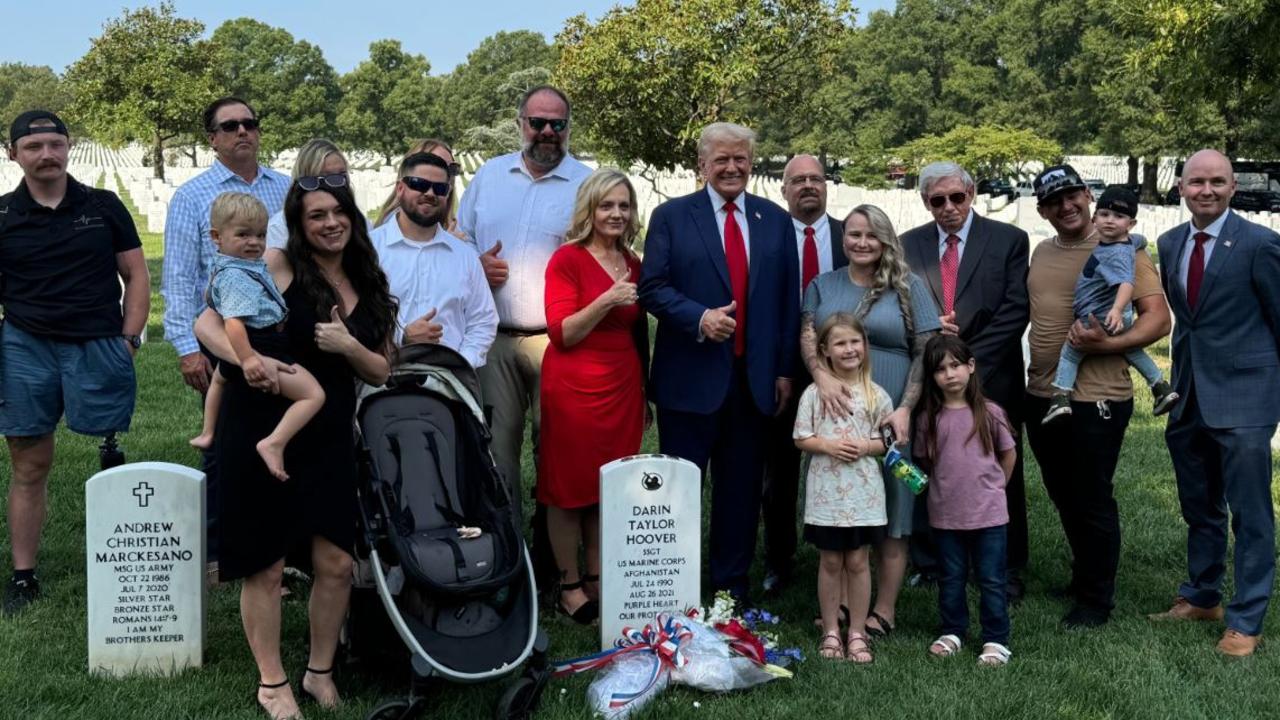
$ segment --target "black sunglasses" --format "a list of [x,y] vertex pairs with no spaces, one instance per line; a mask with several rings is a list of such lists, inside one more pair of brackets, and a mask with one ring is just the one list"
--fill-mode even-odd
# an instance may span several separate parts
[[955,192],[947,195],[937,195],[929,197],[929,205],[933,208],[942,208],[948,200],[954,205],[958,206],[966,200],[968,196],[965,192]]
[[237,132],[242,125],[246,131],[253,131],[259,129],[259,121],[253,118],[246,118],[244,119],[233,119],[224,121],[216,124],[216,128],[224,132],[231,133]]
[[425,193],[429,190],[433,191],[437,197],[445,197],[451,192],[451,185],[447,182],[435,182],[415,176],[406,176],[400,179],[410,189],[420,193]]
[[559,133],[564,132],[568,124],[568,119],[561,118],[526,117],[525,119],[534,131],[540,132],[549,124],[554,132]]
[[305,191],[309,192],[317,190],[322,184],[330,188],[339,188],[346,187],[348,183],[348,177],[346,173],[337,173],[321,176],[307,176],[299,177],[295,183]]

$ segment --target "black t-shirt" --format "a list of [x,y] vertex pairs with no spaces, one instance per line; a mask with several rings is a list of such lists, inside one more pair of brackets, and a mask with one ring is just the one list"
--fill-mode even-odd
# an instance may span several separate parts
[[33,201],[24,179],[15,191],[0,199],[0,228],[0,305],[4,305],[5,319],[31,334],[69,340],[79,340],[121,335],[122,329],[122,287],[118,272],[116,254],[142,246],[131,216],[114,192],[89,188],[69,177],[66,195],[57,208],[51,209]]

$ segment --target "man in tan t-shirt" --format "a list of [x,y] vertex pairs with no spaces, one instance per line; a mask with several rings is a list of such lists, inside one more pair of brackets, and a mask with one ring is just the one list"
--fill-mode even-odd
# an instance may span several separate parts
[[1171,322],[1156,269],[1145,249],[1136,254],[1133,301],[1139,317],[1128,331],[1109,336],[1095,317],[1092,322],[1077,321],[1072,313],[1075,282],[1097,243],[1090,210],[1091,192],[1070,165],[1047,167],[1033,182],[1040,215],[1051,223],[1058,234],[1033,248],[1027,284],[1030,301],[1029,358],[1026,417],[1043,417],[1053,393],[1052,382],[1063,342],[1070,342],[1085,354],[1072,395],[1072,412],[1068,421],[1053,425],[1027,424],[1027,434],[1047,490],[1058,511],[1072,554],[1072,578],[1066,592],[1075,602],[1061,622],[1065,628],[1091,628],[1106,622],[1114,605],[1115,580],[1120,551],[1120,526],[1112,481],[1123,439],[1133,408],[1133,392],[1124,351],[1149,345],[1170,332]]

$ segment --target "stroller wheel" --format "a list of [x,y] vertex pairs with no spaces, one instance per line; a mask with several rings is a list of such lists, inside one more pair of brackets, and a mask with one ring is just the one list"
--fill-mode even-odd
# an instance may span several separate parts
[[397,700],[385,703],[374,709],[366,716],[366,720],[408,720],[417,715],[419,709],[416,704],[412,706],[407,700]]
[[497,720],[527,720],[531,718],[539,702],[543,684],[528,676],[521,676],[514,681],[503,694],[496,705],[493,718]]

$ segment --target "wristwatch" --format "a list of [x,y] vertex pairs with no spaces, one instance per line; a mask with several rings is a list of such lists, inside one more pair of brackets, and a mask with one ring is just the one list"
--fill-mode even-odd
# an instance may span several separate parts
[[122,336],[131,347],[135,350],[139,349],[142,344],[142,337],[139,335],[132,335],[126,334]]

